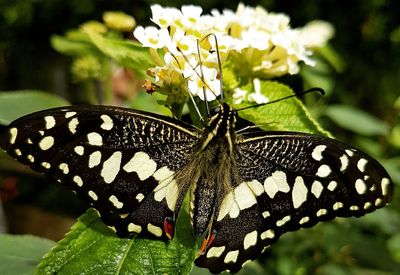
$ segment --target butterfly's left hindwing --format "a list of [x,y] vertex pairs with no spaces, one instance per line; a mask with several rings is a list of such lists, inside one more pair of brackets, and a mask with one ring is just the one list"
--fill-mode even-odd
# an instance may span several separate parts
[[[178,186],[174,178],[176,172],[187,163],[195,145],[199,140],[197,129],[178,120],[154,114],[113,107],[76,106],[43,111],[26,116],[11,123],[1,136],[1,147],[20,162],[28,165],[35,170],[57,179],[68,186],[80,196],[91,203],[100,213],[107,225],[114,226],[119,236],[127,236],[133,233],[143,233],[153,237],[170,238],[173,233],[174,222],[188,186]],[[165,225],[169,229],[165,233]]]
[[215,219],[211,231],[216,233],[214,241],[196,261],[196,265],[205,266],[215,273],[226,270],[237,272],[246,261],[255,259],[266,247],[275,242],[284,232],[297,230],[302,227],[310,227],[321,221],[331,220],[335,217],[361,216],[384,206],[391,200],[393,186],[388,174],[378,162],[366,154],[352,147],[332,139],[308,134],[284,132],[266,132],[239,136],[236,145],[236,161],[241,181],[233,191],[226,195],[222,203],[219,215]]

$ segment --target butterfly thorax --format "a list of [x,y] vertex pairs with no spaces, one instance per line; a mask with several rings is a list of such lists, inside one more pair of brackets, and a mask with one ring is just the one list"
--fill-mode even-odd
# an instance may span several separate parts
[[226,104],[219,107],[221,108],[209,119],[209,126],[205,128],[203,138],[200,145],[201,149],[197,151],[196,155],[188,168],[193,170],[193,176],[191,185],[190,212],[195,233],[198,235],[211,228],[213,220],[218,214],[220,204],[225,195],[230,192],[236,180],[232,175],[237,175],[236,170],[234,145],[235,139],[234,128],[237,114]]

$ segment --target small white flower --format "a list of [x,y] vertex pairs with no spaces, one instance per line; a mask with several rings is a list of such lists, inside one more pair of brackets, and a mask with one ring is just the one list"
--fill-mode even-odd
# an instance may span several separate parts
[[[206,67],[204,66],[202,69],[204,76],[204,83],[200,76],[200,69],[196,70],[199,74],[194,74],[188,81],[188,87],[189,91],[192,95],[197,96],[204,101],[206,98],[208,102],[209,101],[215,100],[217,96],[221,95],[220,86],[220,81],[217,77],[217,72],[215,69]],[[203,93],[205,88],[205,94]]]
[[168,28],[174,21],[175,17],[179,16],[180,12],[178,9],[174,8],[167,7],[165,8],[157,4],[151,6],[152,16],[151,20],[161,28]]
[[245,99],[247,92],[247,91],[240,88],[235,88],[233,92],[232,98],[233,96],[233,102],[234,104],[238,104],[242,103]]
[[162,48],[166,46],[169,46],[171,42],[171,37],[170,37],[167,29],[158,29],[155,27],[150,26],[145,28],[141,27],[143,26],[139,26],[135,28],[134,33],[133,33],[136,39],[145,47],[156,48],[154,49]]
[[175,33],[172,38],[172,42],[169,47],[168,50],[174,54],[179,55],[184,54],[185,56],[193,54],[197,54],[197,40],[191,36],[185,35],[185,33],[183,30],[177,29]]
[[263,51],[268,49],[271,47],[270,40],[270,34],[264,31],[257,30],[253,28],[251,28],[247,30],[242,32],[242,40],[249,45],[247,46],[253,48]]
[[192,5],[185,5],[181,7],[181,11],[183,15],[183,16],[187,21],[189,24],[194,25],[198,24],[201,16],[202,11],[203,11],[201,7]]
[[248,95],[248,101],[250,102],[254,102],[258,104],[266,103],[270,101],[269,100],[266,96],[262,95],[261,90],[261,84],[260,79],[256,78],[253,80],[254,92]]

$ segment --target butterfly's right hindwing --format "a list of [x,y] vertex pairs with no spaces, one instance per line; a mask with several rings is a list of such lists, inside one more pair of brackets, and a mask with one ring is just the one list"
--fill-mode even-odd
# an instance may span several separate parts
[[211,232],[215,232],[215,239],[202,255],[196,259],[196,265],[208,267],[212,272],[217,273],[227,269],[232,272],[236,272],[249,260],[254,260],[263,250],[276,241],[283,233],[314,225],[319,222],[330,220],[336,217],[360,216],[385,206],[392,198],[393,184],[384,168],[375,160],[359,150],[335,140],[320,136],[290,132],[265,132],[239,136],[236,145],[236,164],[241,180],[232,191],[226,195],[220,206],[220,212],[215,218]]
[[173,225],[188,186],[179,186],[174,177],[176,172],[187,163],[195,146],[199,141],[198,132],[196,128],[174,119],[159,115],[115,107],[75,106],[44,111],[25,116],[11,123],[1,136],[1,147],[19,161],[38,171],[61,181],[94,206],[108,225],[115,227],[118,235],[125,236],[135,233],[142,233],[157,237],[166,237],[163,226],[166,218]]

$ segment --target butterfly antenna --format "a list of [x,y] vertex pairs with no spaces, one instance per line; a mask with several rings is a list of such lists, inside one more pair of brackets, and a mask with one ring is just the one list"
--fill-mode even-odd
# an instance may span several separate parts
[[[177,49],[182,55],[182,56],[189,65],[193,70],[198,77],[202,80],[203,85],[203,89],[204,95],[206,95],[205,92],[205,88],[208,88],[212,94],[214,94],[217,100],[222,104],[221,100],[218,98],[216,94],[207,83],[206,81],[205,83],[204,74],[202,68],[201,58],[200,55],[199,45],[197,42],[197,47],[200,63],[196,66],[193,66],[189,61],[187,57],[178,46]],[[199,74],[196,70],[197,66],[199,66],[200,66],[201,74]],[[209,109],[207,104],[206,103],[207,115],[209,115]],[[205,101],[207,102],[206,97],[205,97]]]
[[[189,94],[189,96],[191,100],[196,112],[198,115],[201,122],[204,127],[205,125],[205,123],[200,111],[194,99],[193,95],[189,92],[189,88],[187,83],[188,82],[184,81],[186,88]],[[182,68],[177,58],[171,52],[172,57],[174,58],[178,65],[181,70],[182,70]],[[185,80],[183,73],[181,73],[183,79]],[[188,62],[187,59],[186,61]]]
[[203,92],[206,111],[208,118],[210,115],[209,105],[207,99],[205,82],[203,69],[201,55],[199,43],[200,44],[199,40],[198,39],[196,44],[198,56],[199,61],[200,73],[200,77],[203,84],[202,86]]
[[262,106],[267,105],[281,101],[294,97],[299,97],[306,94],[314,92],[318,92],[322,95],[326,94],[325,93],[325,91],[321,88],[315,87],[310,89],[309,89],[300,93],[283,97],[279,99],[271,101],[266,103],[262,103],[250,106],[244,107],[240,109],[235,110],[238,111],[240,111],[252,108],[254,108]]
[[223,95],[223,79],[222,66],[219,49],[218,40],[215,34],[213,33],[211,33],[209,34],[200,40],[200,43],[206,39],[211,36],[213,37],[215,42],[215,46],[217,57],[218,67],[219,71],[220,87],[220,99],[222,103],[224,102]]

